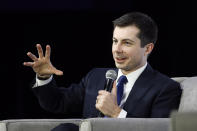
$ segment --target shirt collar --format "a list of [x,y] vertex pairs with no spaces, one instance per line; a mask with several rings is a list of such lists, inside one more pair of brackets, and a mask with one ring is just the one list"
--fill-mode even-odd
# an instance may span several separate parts
[[[145,65],[130,73],[126,75],[128,82],[128,83],[136,81],[137,79],[145,69],[147,66],[147,61]],[[116,83],[120,77],[120,76],[124,75],[120,69],[118,71],[118,75],[117,79]]]

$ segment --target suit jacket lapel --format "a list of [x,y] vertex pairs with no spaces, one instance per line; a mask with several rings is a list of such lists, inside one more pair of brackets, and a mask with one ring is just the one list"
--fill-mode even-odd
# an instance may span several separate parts
[[150,81],[153,76],[154,76],[153,74],[153,70],[149,64],[148,64],[146,68],[139,77],[136,81],[126,101],[123,107],[123,109],[130,112],[134,111],[135,107],[138,107],[136,106],[139,102],[139,101],[144,95],[151,86],[150,85]]

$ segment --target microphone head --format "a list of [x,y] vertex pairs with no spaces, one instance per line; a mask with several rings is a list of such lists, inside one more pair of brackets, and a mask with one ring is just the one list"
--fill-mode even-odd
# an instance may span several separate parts
[[106,79],[112,79],[113,81],[116,80],[117,76],[117,75],[116,71],[112,70],[108,70],[106,73]]

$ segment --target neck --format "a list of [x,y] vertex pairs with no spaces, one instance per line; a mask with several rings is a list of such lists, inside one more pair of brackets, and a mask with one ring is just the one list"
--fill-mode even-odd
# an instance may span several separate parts
[[125,70],[121,69],[121,72],[125,75],[126,75],[135,71],[142,67],[146,64],[146,62],[134,68],[129,70]]

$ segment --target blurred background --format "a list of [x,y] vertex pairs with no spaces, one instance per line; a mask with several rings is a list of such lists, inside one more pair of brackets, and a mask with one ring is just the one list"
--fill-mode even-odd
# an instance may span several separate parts
[[55,67],[65,72],[63,76],[59,77],[55,76],[58,85],[67,87],[72,83],[78,83],[81,79],[91,69],[95,67],[114,67],[114,63],[111,52],[112,40],[112,21],[125,13],[132,11],[139,11],[147,14],[153,18],[157,23],[159,28],[159,37],[156,45],[149,59],[149,63],[157,70],[171,77],[176,77],[187,76],[189,77],[197,75],[196,50],[196,45],[194,37],[196,27],[194,9],[195,4],[188,1],[177,1],[167,0],[163,1],[153,0],[146,1],[140,0],[41,0],[9,0],[0,2],[0,76],[0,120],[5,119],[44,118],[74,118],[69,114],[54,114],[46,111],[41,108],[36,98],[31,90],[30,84],[35,76],[31,68],[25,67],[21,64],[25,61],[30,61],[26,54],[29,50],[37,55],[36,44],[40,43],[44,49],[47,44],[50,44],[52,48],[51,56],[51,60]]

